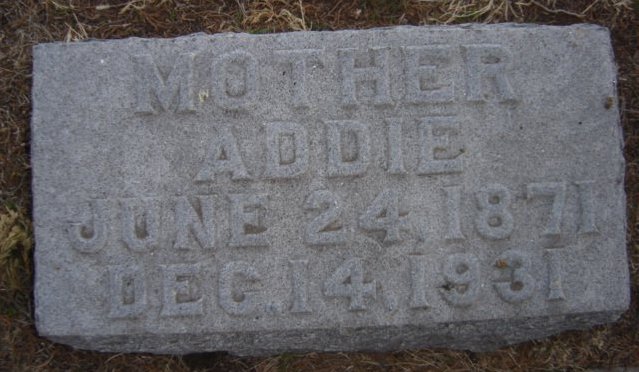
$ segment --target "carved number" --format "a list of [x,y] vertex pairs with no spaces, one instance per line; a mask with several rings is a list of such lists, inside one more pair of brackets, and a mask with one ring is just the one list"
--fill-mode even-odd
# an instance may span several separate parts
[[476,227],[480,235],[486,238],[494,240],[504,239],[510,236],[513,230],[514,222],[512,215],[508,212],[507,208],[511,202],[511,195],[509,190],[502,185],[494,184],[485,187],[477,193],[476,198],[479,210],[476,220]]
[[576,183],[578,190],[581,210],[579,228],[579,233],[585,234],[592,233],[596,233],[598,230],[595,223],[595,205],[593,195],[593,181],[582,181]]
[[385,189],[378,195],[364,213],[359,217],[359,224],[362,229],[373,231],[385,231],[384,243],[394,243],[402,241],[400,234],[400,230],[408,230],[408,221],[404,214],[400,213],[399,206],[399,198],[395,190]]
[[542,234],[544,236],[559,236],[561,232],[561,224],[566,195],[566,184],[563,182],[547,182],[545,183],[533,183],[527,185],[527,198],[530,199],[540,197],[551,197],[553,201],[552,203],[551,214],[546,226]]
[[289,260],[289,265],[291,270],[292,292],[292,303],[290,309],[291,313],[310,313],[311,311],[308,302],[308,260]]
[[446,211],[447,230],[444,237],[447,241],[464,240],[465,238],[461,230],[460,213],[459,213],[461,201],[461,186],[454,185],[452,186],[448,186],[443,189],[446,195],[445,207]]
[[341,208],[339,200],[335,194],[327,190],[319,190],[314,192],[307,198],[305,206],[306,210],[315,210],[324,209],[321,213],[310,222],[307,227],[305,233],[305,240],[308,244],[319,245],[338,244],[345,243],[347,239],[346,231],[338,221],[341,214]]
[[493,284],[499,296],[506,302],[515,303],[521,302],[531,297],[535,289],[536,284],[535,280],[530,274],[532,267],[530,258],[526,253],[513,250],[508,250],[501,255],[497,260],[496,265],[500,271],[508,270],[509,274],[506,281],[500,281]]
[[441,287],[440,292],[446,301],[455,306],[463,307],[470,306],[478,297],[480,285],[480,272],[478,259],[472,254],[452,254],[447,259],[444,265],[443,274],[445,281],[445,285]]
[[346,297],[350,299],[349,311],[359,311],[366,310],[365,299],[367,297],[376,298],[376,284],[374,280],[367,283],[364,282],[364,271],[362,259],[358,258],[352,258],[345,261],[324,283],[324,295],[331,297]]
[[563,289],[562,283],[561,266],[561,259],[560,261],[561,249],[546,249],[546,255],[548,267],[548,273],[549,289],[547,297],[547,300],[565,300],[565,295]]

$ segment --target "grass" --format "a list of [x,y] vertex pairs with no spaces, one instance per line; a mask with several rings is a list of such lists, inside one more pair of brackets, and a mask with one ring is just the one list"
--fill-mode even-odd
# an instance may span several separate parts
[[[397,370],[542,370],[600,368],[619,366],[639,366],[639,324],[637,296],[639,285],[639,56],[639,0],[581,0],[571,1],[549,0],[420,0],[355,0],[321,1],[284,0],[234,1],[121,0],[117,1],[25,0],[0,0],[0,370],[142,370],[146,371],[229,370],[279,371],[306,370]],[[286,354],[268,358],[239,358],[220,353],[197,354],[181,357],[138,354],[105,354],[73,350],[38,337],[33,326],[32,272],[31,255],[33,241],[30,217],[30,193],[29,136],[31,69],[31,47],[37,43],[57,40],[112,39],[132,36],[149,37],[170,37],[197,32],[248,32],[257,33],[302,30],[328,30],[365,28],[403,24],[451,24],[465,22],[506,22],[558,24],[589,22],[611,28],[619,72],[620,106],[625,137],[626,175],[630,266],[632,275],[632,307],[617,323],[581,332],[567,332],[547,340],[531,342],[489,353],[478,353],[444,350],[419,350],[390,353],[338,353],[294,355]]]

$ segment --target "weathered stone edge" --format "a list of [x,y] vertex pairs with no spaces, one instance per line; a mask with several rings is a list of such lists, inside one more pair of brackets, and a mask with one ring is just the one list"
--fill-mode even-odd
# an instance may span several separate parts
[[346,35],[354,33],[368,33],[382,31],[396,31],[431,30],[436,31],[459,30],[482,31],[490,31],[514,29],[555,29],[559,30],[572,29],[579,29],[606,32],[609,36],[610,32],[607,27],[595,24],[587,23],[580,23],[569,25],[552,25],[525,23],[515,23],[509,22],[507,23],[484,24],[480,23],[468,23],[453,25],[407,25],[379,27],[364,29],[351,29],[312,31],[298,31],[278,32],[262,34],[254,34],[242,32],[238,32],[208,33],[200,32],[169,38],[154,38],[132,37],[117,39],[87,39],[70,42],[64,41],[56,41],[36,44],[32,48],[37,49],[44,47],[81,45],[94,44],[105,44],[114,43],[133,42],[137,41],[146,43],[151,42],[183,42],[195,38],[205,37],[214,39],[218,38],[222,39],[235,38],[271,38],[291,35],[310,34],[327,34],[338,35],[342,34]]
[[42,335],[55,342],[66,344],[79,349],[87,349],[105,352],[146,352],[156,354],[184,354],[202,352],[224,351],[241,356],[264,356],[282,353],[331,352],[365,351],[380,352],[425,348],[448,348],[480,352],[493,351],[501,347],[532,340],[539,340],[564,331],[588,329],[596,325],[613,322],[619,319],[623,311],[610,311],[518,319],[499,319],[484,321],[447,322],[429,326],[418,325],[390,326],[363,328],[317,329],[299,330],[207,333],[198,335],[182,334],[153,334],[94,336],[69,335],[65,336]]

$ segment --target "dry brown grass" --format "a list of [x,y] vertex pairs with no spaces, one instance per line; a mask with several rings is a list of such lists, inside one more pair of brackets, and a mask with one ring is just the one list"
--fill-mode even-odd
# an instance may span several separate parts
[[[335,1],[271,0],[248,1],[162,0],[77,1],[65,0],[0,0],[0,370],[197,370],[245,370],[268,371],[309,370],[327,371],[344,370],[532,370],[582,369],[588,367],[639,366],[639,324],[637,296],[639,285],[639,52],[639,0],[478,0],[421,0],[339,0]],[[610,27],[613,33],[615,51],[620,69],[620,100],[626,145],[629,243],[633,298],[631,308],[618,323],[585,332],[569,332],[541,342],[532,342],[490,353],[477,353],[440,350],[422,350],[391,353],[348,353],[288,355],[266,358],[238,358],[219,353],[201,354],[182,357],[111,354],[76,351],[37,337],[32,323],[31,272],[31,255],[32,239],[29,215],[30,201],[29,135],[31,68],[31,45],[45,41],[120,38],[131,36],[169,37],[196,32],[242,31],[255,33],[300,30],[328,30],[409,24],[446,24],[466,22],[500,22],[504,21],[561,24],[591,22]]]

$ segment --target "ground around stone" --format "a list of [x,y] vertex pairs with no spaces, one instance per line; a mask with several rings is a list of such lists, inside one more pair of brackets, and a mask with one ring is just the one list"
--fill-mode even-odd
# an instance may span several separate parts
[[[639,322],[637,296],[639,285],[639,223],[637,206],[639,201],[639,2],[635,0],[537,1],[484,0],[472,2],[459,0],[445,1],[393,1],[371,0],[314,1],[276,0],[223,2],[154,0],[111,1],[27,0],[0,0],[0,370],[254,370],[258,371],[289,370],[535,370],[602,368],[639,366]],[[341,353],[286,355],[264,358],[240,358],[220,353],[209,353],[180,357],[139,354],[107,354],[73,350],[38,337],[33,326],[31,202],[30,188],[29,135],[32,46],[40,42],[133,37],[172,37],[197,32],[240,32],[259,33],[304,30],[356,29],[406,24],[438,24],[467,22],[527,22],[549,24],[595,23],[611,28],[619,72],[619,94],[625,145],[630,270],[632,275],[632,302],[630,308],[618,323],[582,332],[568,332],[544,341],[532,342],[489,353],[477,353],[441,350],[416,350],[393,353]]]

